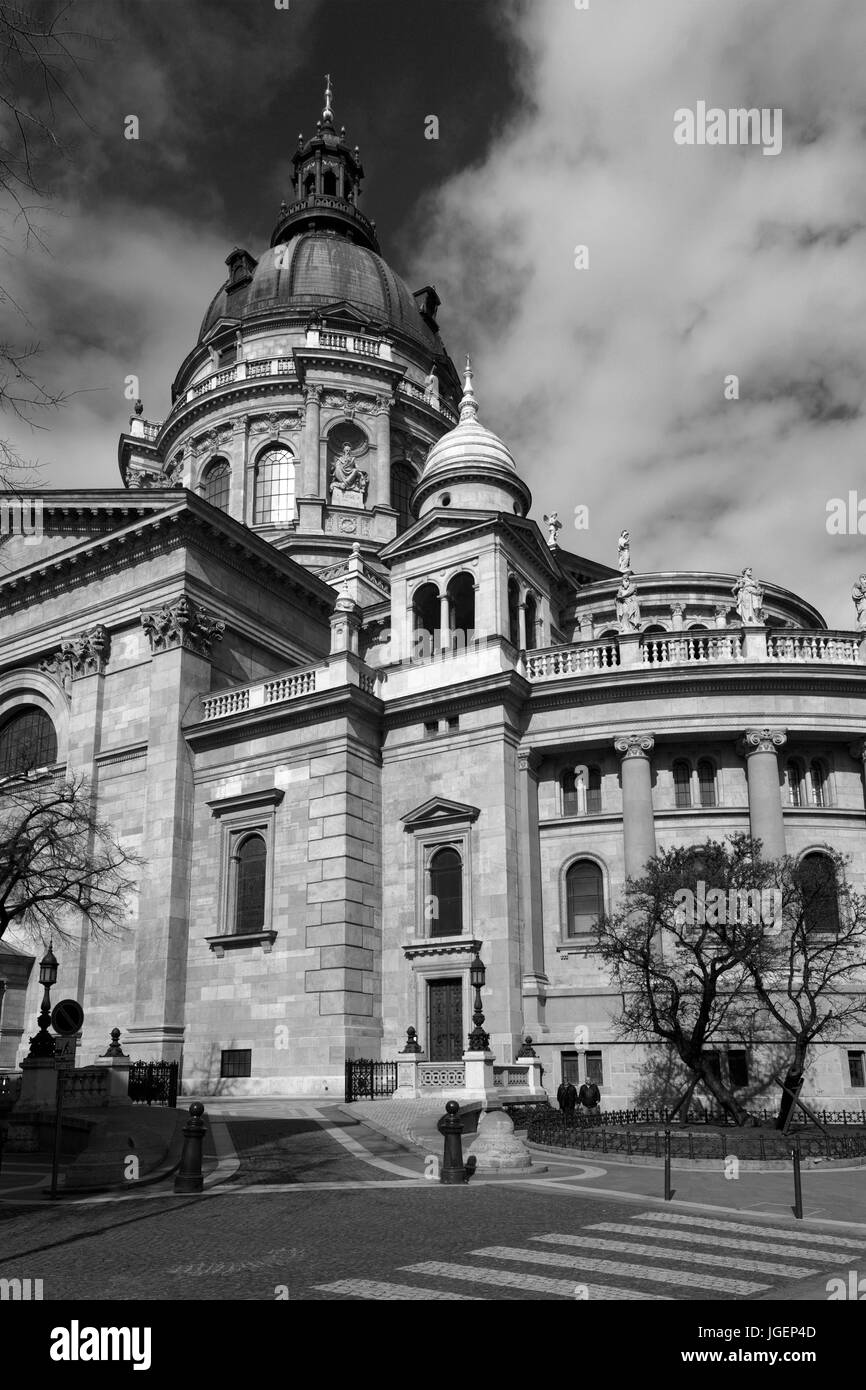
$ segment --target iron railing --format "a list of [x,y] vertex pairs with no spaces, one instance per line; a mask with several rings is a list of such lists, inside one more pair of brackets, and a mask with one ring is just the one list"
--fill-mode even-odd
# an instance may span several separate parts
[[[618,1128],[609,1128],[607,1123],[586,1124],[551,1109],[547,1114],[539,1113],[528,1120],[527,1141],[547,1146],[661,1159],[664,1155],[664,1133],[657,1129],[636,1130],[628,1125]],[[671,1155],[691,1159],[724,1159],[730,1153],[740,1158],[766,1161],[791,1159],[791,1137],[780,1134],[751,1134],[747,1128],[740,1127],[735,1131],[671,1132]],[[797,1131],[802,1156],[824,1159],[866,1157],[866,1130],[852,1130],[846,1133],[822,1135]]]
[[374,1099],[391,1096],[397,1087],[397,1063],[375,1061],[371,1059],[356,1059],[345,1061],[345,1102],[350,1103],[361,1098]]
[[179,1066],[177,1062],[148,1062],[140,1061],[132,1063],[129,1071],[128,1096],[133,1102],[150,1104],[154,1103],[174,1108],[177,1103]]

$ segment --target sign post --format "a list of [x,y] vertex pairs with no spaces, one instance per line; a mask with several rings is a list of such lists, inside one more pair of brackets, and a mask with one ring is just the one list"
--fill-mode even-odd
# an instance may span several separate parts
[[58,1198],[58,1174],[62,1141],[62,1109],[66,1076],[74,1069],[77,1038],[84,1021],[84,1011],[80,1003],[74,1000],[64,1000],[56,1004],[51,1015],[51,1026],[62,1042],[55,1046],[56,1095],[55,1125],[50,1193],[51,1198]]

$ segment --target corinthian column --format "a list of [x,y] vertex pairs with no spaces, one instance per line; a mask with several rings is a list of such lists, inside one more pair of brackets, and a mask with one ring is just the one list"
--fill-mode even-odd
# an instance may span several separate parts
[[320,489],[320,406],[323,387],[313,384],[305,389],[306,415],[304,446],[303,497],[327,497],[327,492]]
[[391,464],[390,443],[390,408],[386,397],[378,396],[376,404],[376,469],[371,482],[371,492],[370,505],[375,506],[391,506],[390,490],[391,486],[390,477]]
[[650,754],[654,746],[654,734],[646,732],[633,732],[616,737],[614,744],[615,749],[622,757],[621,771],[623,803],[623,825],[625,868],[627,876],[638,877],[643,873],[647,860],[656,854],[652,795]]
[[746,759],[751,836],[761,840],[765,857],[776,858],[785,854],[786,850],[777,751],[786,742],[786,731],[776,728],[751,728],[746,730],[741,749]]

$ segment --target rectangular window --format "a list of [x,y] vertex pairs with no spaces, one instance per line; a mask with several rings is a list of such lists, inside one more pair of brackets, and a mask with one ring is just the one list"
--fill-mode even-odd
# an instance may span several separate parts
[[721,1057],[717,1050],[713,1049],[703,1053],[711,1073],[721,1082]]
[[459,717],[456,716],[447,718],[447,727],[449,733],[456,733],[459,729]]
[[745,1050],[729,1050],[727,1055],[730,1083],[733,1089],[748,1086],[748,1073],[747,1056]]
[[586,1054],[586,1079],[588,1083],[594,1083],[600,1087],[604,1084],[602,1057],[601,1051],[588,1051]]
[[864,1068],[864,1052],[848,1051],[848,1059],[850,1086],[858,1088],[863,1088],[866,1084],[866,1068]]
[[251,1077],[251,1049],[244,1050],[221,1050],[221,1067],[220,1074],[221,1078],[246,1078]]
[[579,1072],[579,1058],[577,1052],[563,1052],[561,1055],[561,1069],[563,1082],[571,1082],[577,1089],[581,1084]]
[[424,737],[427,738],[435,737],[438,733],[439,724],[438,721],[427,721],[424,725]]

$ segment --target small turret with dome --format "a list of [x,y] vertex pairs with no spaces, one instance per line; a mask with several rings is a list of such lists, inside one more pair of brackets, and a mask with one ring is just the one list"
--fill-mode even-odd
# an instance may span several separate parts
[[449,506],[465,510],[514,513],[526,517],[531,505],[531,492],[518,474],[514,459],[504,442],[478,420],[478,402],[474,392],[471,359],[467,354],[464,384],[458,424],[439,439],[429,452],[421,478],[413,498],[413,507],[419,518],[440,507]]

